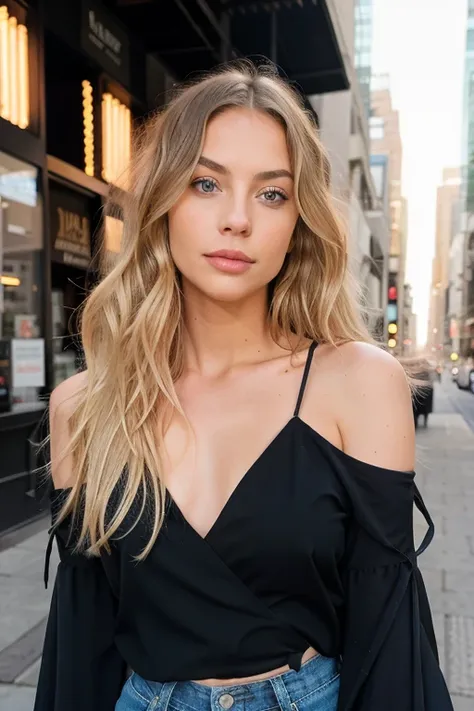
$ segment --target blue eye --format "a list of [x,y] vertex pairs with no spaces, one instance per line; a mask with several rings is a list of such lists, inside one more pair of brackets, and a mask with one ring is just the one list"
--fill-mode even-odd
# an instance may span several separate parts
[[199,190],[197,191],[204,194],[211,194],[217,186],[216,182],[209,178],[202,178],[195,180],[192,184],[192,186]]
[[275,205],[279,204],[284,201],[288,200],[288,198],[284,191],[277,188],[268,188],[260,193],[259,197],[264,197],[264,202],[267,202],[268,204]]

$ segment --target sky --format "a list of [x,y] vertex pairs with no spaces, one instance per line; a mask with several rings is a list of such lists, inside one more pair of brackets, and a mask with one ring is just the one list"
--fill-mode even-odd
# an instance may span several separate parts
[[417,314],[418,343],[426,343],[432,264],[434,250],[436,215],[436,188],[442,182],[442,168],[460,164],[461,143],[463,67],[467,10],[467,0],[373,0],[374,23],[372,69],[374,73],[389,73],[394,108],[399,110],[403,148],[402,191],[408,202],[408,230],[407,281],[413,286],[414,310]]

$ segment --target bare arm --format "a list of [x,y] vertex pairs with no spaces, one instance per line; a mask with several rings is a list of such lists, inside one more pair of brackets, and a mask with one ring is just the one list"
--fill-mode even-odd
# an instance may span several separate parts
[[87,370],[74,375],[61,383],[51,392],[49,418],[50,432],[51,472],[55,488],[66,488],[74,484],[74,472],[73,459],[71,453],[64,457],[63,453],[70,442],[70,435],[69,420],[77,404],[77,395],[85,384],[87,377]]
[[344,407],[340,407],[340,418],[338,422],[345,452],[358,459],[383,468],[405,471],[413,471],[415,464],[415,433],[412,406],[411,393],[405,373],[398,361],[386,352],[370,344],[352,343],[342,347],[344,364]]

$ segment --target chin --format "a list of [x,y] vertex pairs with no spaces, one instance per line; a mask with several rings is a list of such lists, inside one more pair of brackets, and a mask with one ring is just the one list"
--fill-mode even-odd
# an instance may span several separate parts
[[208,280],[205,284],[188,282],[190,289],[194,296],[208,299],[216,302],[227,303],[227,304],[234,303],[244,300],[263,289],[267,289],[267,285],[253,285],[245,284],[241,278],[238,277],[234,278],[227,278],[224,283],[217,283],[212,279]]
[[213,301],[227,304],[236,303],[249,297],[254,292],[248,289],[236,288],[220,288],[210,289],[208,286],[205,290],[199,289],[202,295],[206,298]]

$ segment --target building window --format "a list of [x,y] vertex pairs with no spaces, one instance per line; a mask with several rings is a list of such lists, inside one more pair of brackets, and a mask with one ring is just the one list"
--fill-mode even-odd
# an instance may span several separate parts
[[384,165],[371,165],[371,173],[374,184],[376,195],[378,199],[383,199],[385,190],[385,169]]
[[384,138],[384,119],[380,117],[375,116],[371,116],[369,120],[370,138],[372,140],[379,140]]
[[43,294],[41,276],[41,252],[43,247],[42,216],[42,201],[37,189],[38,169],[5,153],[0,153],[0,342],[7,351],[10,364],[10,374],[8,392],[9,406],[15,409],[27,403],[38,402],[39,389],[44,387],[44,345],[41,322],[43,310]]
[[466,50],[469,52],[473,52],[474,50],[474,30],[473,28],[469,28],[467,32]]

